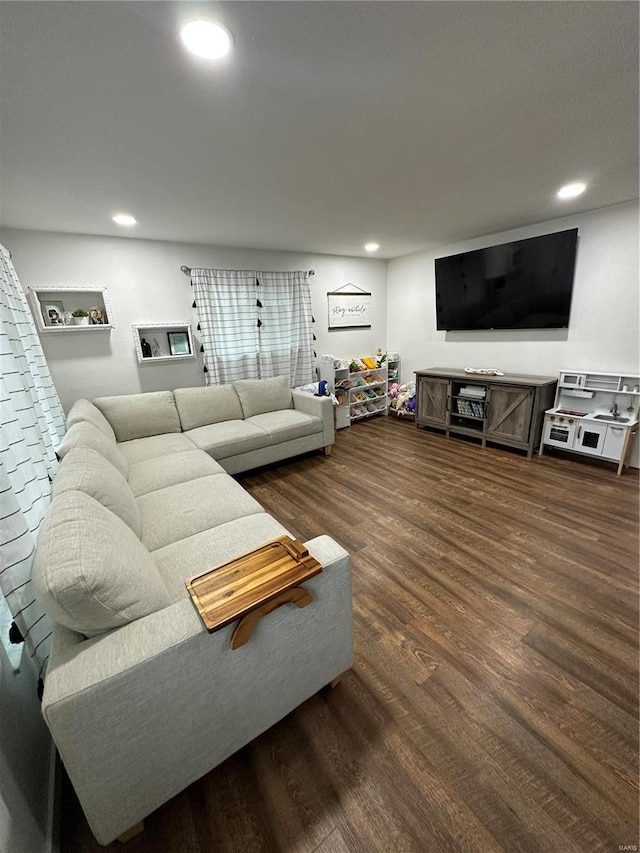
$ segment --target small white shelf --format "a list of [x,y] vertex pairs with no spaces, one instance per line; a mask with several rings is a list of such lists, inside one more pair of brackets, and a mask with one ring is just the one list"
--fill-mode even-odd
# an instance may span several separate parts
[[[42,287],[44,288],[31,288],[28,295],[31,308],[38,330],[42,333],[59,335],[78,332],[93,333],[107,331],[114,328],[112,309],[107,290],[103,288]],[[76,324],[70,315],[74,310],[84,310],[89,315],[86,324]]]
[[[134,340],[138,362],[142,364],[152,364],[182,361],[196,358],[192,333],[191,324],[169,323],[143,323],[132,325]],[[143,351],[143,341],[147,342],[151,348],[152,355],[145,355]],[[188,352],[171,351],[172,346],[177,347],[180,343]],[[171,339],[173,335],[180,336],[180,341],[174,339],[173,345]]]
[[92,333],[111,330],[115,327],[111,324],[91,325],[74,325],[63,325],[52,327],[42,327],[40,331],[47,334],[61,334],[81,332],[90,332]]

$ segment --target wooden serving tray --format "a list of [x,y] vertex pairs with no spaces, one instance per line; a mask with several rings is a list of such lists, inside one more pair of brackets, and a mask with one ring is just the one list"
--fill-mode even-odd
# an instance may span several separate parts
[[[282,536],[233,560],[186,580],[186,587],[207,629],[211,633],[242,617],[321,572],[322,565],[312,557],[302,543],[287,536]],[[295,602],[293,597],[289,597],[289,601]],[[311,595],[306,593],[310,602]]]

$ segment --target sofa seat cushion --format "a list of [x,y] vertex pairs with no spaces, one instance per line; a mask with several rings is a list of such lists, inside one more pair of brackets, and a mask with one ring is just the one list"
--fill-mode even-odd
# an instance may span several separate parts
[[183,432],[203,426],[224,421],[242,419],[243,413],[239,398],[233,385],[213,386],[175,389],[174,396]]
[[271,540],[283,535],[291,535],[280,523],[265,512],[248,517],[232,520],[155,551],[152,555],[169,593],[175,602],[189,595],[184,584],[186,580],[215,566],[224,563],[260,546]]
[[94,449],[112,464],[126,477],[128,468],[127,461],[118,448],[115,442],[106,437],[96,426],[88,422],[77,422],[70,427],[61,442],[56,451],[58,458],[63,459],[67,452],[76,447],[89,447]]
[[95,398],[94,403],[107,419],[114,430],[117,441],[121,442],[168,433],[180,433],[181,426],[172,391],[160,391],[135,394]]
[[134,495],[127,481],[119,470],[92,448],[84,447],[76,447],[67,453],[61,463],[53,483],[52,494],[54,498],[68,491],[77,490],[88,494],[116,515],[133,530],[136,536],[140,536],[141,528],[141,521]]
[[323,433],[323,423],[320,418],[291,409],[285,409],[253,416],[248,420],[249,424],[257,426],[268,434],[270,443],[279,443],[318,433]]
[[217,474],[151,492],[136,499],[141,519],[141,538],[143,543],[151,552],[233,519],[265,512],[260,504],[228,475]]
[[215,459],[221,459],[268,446],[270,442],[268,434],[262,428],[242,420],[234,420],[209,425],[190,430],[184,434],[198,447],[208,453]]
[[128,475],[129,486],[136,497],[153,491],[215,474],[224,474],[226,470],[210,456],[192,445],[193,449],[135,463],[129,466]]
[[133,532],[123,521],[87,494],[79,491],[69,491],[54,498],[40,529],[33,565],[33,579],[35,594],[40,606],[52,620],[88,637],[92,637],[119,627],[168,606],[172,602],[153,559]]
[[261,379],[244,379],[235,381],[234,386],[240,400],[245,419],[259,414],[293,407],[291,391],[287,377],[283,376],[278,376],[273,378]]
[[66,422],[67,428],[78,422],[87,422],[91,423],[104,433],[106,437],[115,442],[116,440],[115,434],[113,429],[101,411],[89,401],[85,399],[79,399],[73,405],[67,417]]
[[129,465],[149,460],[158,459],[165,456],[194,450],[194,444],[184,435],[180,433],[170,433],[165,435],[159,435],[127,441],[118,444],[117,447]]

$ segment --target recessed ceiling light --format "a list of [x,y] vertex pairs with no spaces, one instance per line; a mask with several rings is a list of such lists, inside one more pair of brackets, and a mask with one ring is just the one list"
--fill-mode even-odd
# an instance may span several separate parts
[[372,242],[368,242],[370,243],[365,244],[364,249],[368,252],[376,252],[380,247],[378,243]]
[[116,224],[127,227],[130,227],[137,224],[137,220],[132,216],[128,214],[122,213],[118,213],[113,216],[112,219]]
[[201,20],[194,20],[184,26],[181,31],[181,36],[183,43],[188,50],[199,57],[207,59],[218,59],[226,55],[231,47],[231,37],[229,31],[222,26],[211,21]]
[[569,199],[574,198],[582,194],[586,189],[586,184],[582,182],[574,182],[576,183],[571,183],[564,186],[557,192],[557,197],[561,199]]

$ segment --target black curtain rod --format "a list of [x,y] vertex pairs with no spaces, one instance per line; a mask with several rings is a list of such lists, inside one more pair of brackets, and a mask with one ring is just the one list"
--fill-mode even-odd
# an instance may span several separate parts
[[[191,276],[192,269],[185,265],[181,265],[180,269],[185,275],[190,276]],[[316,270],[312,269],[308,271],[308,275],[311,276],[315,275],[315,271]]]

